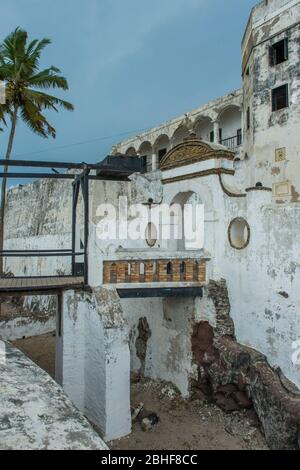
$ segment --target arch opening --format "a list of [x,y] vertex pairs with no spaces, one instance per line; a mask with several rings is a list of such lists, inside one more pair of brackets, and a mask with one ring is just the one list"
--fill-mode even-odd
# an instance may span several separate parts
[[242,113],[240,109],[236,106],[228,106],[220,112],[218,120],[219,120],[220,138],[220,143],[231,149],[234,149],[242,145],[243,136],[242,135]]

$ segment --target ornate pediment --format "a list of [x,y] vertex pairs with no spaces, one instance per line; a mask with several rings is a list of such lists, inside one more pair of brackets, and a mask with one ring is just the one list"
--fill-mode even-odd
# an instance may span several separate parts
[[191,135],[189,138],[169,151],[161,161],[160,169],[164,171],[183,166],[194,164],[194,163],[210,159],[221,159],[234,160],[234,153],[224,147],[209,143],[201,140]]

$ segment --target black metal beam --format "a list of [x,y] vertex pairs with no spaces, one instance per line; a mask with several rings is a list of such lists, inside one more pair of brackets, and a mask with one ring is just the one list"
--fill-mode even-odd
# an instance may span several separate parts
[[57,294],[57,320],[58,332],[58,336],[61,337],[62,335],[63,316],[63,299],[62,292],[61,292]]
[[38,253],[36,252],[43,253],[67,253],[73,251],[69,249],[60,249],[44,250],[36,249],[34,250],[4,250],[0,251],[2,253]]
[[90,180],[103,181],[117,181],[115,182],[121,181],[119,182],[129,181],[129,176],[133,173],[129,173],[125,175],[121,174],[116,174],[115,176],[111,175],[100,176],[90,175],[88,179]]
[[76,223],[77,211],[76,213],[78,199],[80,183],[76,180],[73,184],[72,206],[72,275],[75,275],[75,265],[76,259],[75,260],[76,239]]
[[0,166],[15,167],[48,168],[74,169],[80,169],[85,170],[83,169],[95,170],[103,168],[103,164],[87,164],[83,162],[82,163],[62,162],[40,161],[18,160],[10,160],[8,161],[4,159],[0,159]]
[[130,289],[122,288],[117,288],[117,291],[120,298],[156,298],[179,297],[203,297],[203,287],[178,287],[166,288],[154,287],[152,288],[128,288]]
[[88,170],[87,170],[84,175],[83,182],[83,187],[84,209],[84,282],[85,286],[88,286],[88,254],[89,232],[89,187]]
[[[75,180],[79,176],[75,174],[61,173],[62,174],[56,173],[23,173],[19,172],[15,173],[10,172],[8,173],[0,172],[0,178],[7,177],[5,178],[24,179],[64,179]],[[124,174],[119,172],[115,170],[114,174],[106,174],[108,175],[103,174],[102,176],[90,175],[88,177],[89,180],[104,181],[108,180],[117,181],[126,181],[131,174],[132,173]],[[110,169],[108,173],[113,173]]]
[[0,257],[12,257],[16,258],[31,257],[66,257],[81,256],[85,254],[83,252],[74,254],[70,251],[69,253],[64,253],[56,252],[58,253],[53,252],[49,253],[41,252],[35,251],[37,252],[22,252],[10,253],[0,252]]
[[29,287],[11,288],[5,288],[5,290],[0,289],[0,297],[18,296],[22,297],[27,296],[40,295],[38,296],[49,295],[59,295],[64,291],[69,289],[74,290],[83,289],[84,287],[83,281],[77,284],[67,284],[63,286],[59,285],[47,286]]
[[46,173],[6,173],[2,172],[1,174],[0,172],[0,178],[6,177],[7,178],[22,179],[26,178],[31,179],[37,178],[38,179],[71,179],[73,180],[77,175],[73,174],[69,174],[65,173],[66,174]]
[[[48,275],[30,276],[14,276],[8,279],[14,280],[12,279],[24,279],[28,280],[29,279],[33,279],[38,280],[47,278],[52,279],[61,279],[80,278],[82,277],[83,280],[83,277],[81,276],[75,276],[70,275],[66,274],[67,275]],[[1,285],[1,279],[7,279],[9,278],[1,277],[0,278],[0,287]]]

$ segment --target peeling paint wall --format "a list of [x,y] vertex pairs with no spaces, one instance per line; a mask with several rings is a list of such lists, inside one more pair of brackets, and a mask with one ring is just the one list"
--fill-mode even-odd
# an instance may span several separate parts
[[[38,180],[28,185],[19,185],[9,190],[7,196],[7,204],[5,216],[5,250],[36,250],[71,249],[72,184],[67,180]],[[52,296],[34,296],[24,298],[24,305],[18,307],[18,314],[5,318],[0,324],[1,336],[7,340],[43,334],[55,330],[56,304],[56,298]],[[5,271],[11,273],[15,276],[51,276],[67,274],[71,274],[71,257],[10,257],[5,259],[4,266]],[[78,209],[78,227],[82,222],[82,198],[79,198]]]
[[[130,337],[131,370],[137,373],[156,380],[164,380],[174,383],[180,391],[184,397],[189,396],[190,378],[193,372],[192,365],[191,338],[194,318],[195,319],[198,303],[192,298],[168,299],[122,299],[121,302],[124,314],[129,325]],[[139,324],[141,317],[146,319],[151,333],[152,334],[148,336],[144,364],[137,349],[137,341],[139,337]]]
[[[204,249],[211,254],[211,260],[208,264],[208,279],[226,279],[228,286],[231,305],[231,314],[234,321],[238,342],[257,349],[266,355],[271,365],[278,365],[290,380],[300,386],[300,366],[293,365],[292,358],[293,351],[292,346],[293,342],[300,339],[300,265],[299,261],[300,243],[300,205],[294,203],[276,204],[270,191],[256,189],[248,192],[246,197],[242,198],[229,197],[223,192],[217,175],[164,185],[164,202],[170,203],[176,195],[188,190],[195,193],[205,206],[205,236]],[[248,222],[250,229],[250,241],[248,246],[240,250],[233,248],[229,242],[228,231],[231,221],[239,216]],[[235,177],[230,175],[226,179],[226,185],[233,185]]]
[[[266,186],[271,186],[275,183],[289,181],[294,188],[294,194],[288,194],[294,203],[299,201],[300,184],[299,153],[300,143],[299,125],[300,113],[300,70],[299,66],[300,54],[300,2],[296,0],[271,0],[267,2],[261,2],[252,12],[243,44],[243,76],[244,140],[244,150],[252,161],[252,183],[261,182]],[[288,59],[277,65],[270,65],[269,52],[270,47],[283,39],[288,39]],[[272,112],[272,90],[284,84],[288,84],[289,106],[280,110]],[[285,158],[276,162],[275,149],[285,149]],[[250,111],[250,128],[247,129],[246,115],[248,107]]]
[[62,390],[47,373],[42,370],[22,353],[8,343],[1,343],[0,381],[1,392],[0,397],[0,450],[107,450],[107,447],[96,432],[84,417],[74,406]]
[[300,339],[300,265],[299,261],[300,243],[300,205],[291,204],[280,207],[269,204],[259,205],[259,195],[253,192],[245,215],[251,229],[251,238],[249,246],[240,252],[231,248],[227,242],[224,248],[223,267],[229,287],[231,306],[231,314],[234,320],[238,340],[245,345],[253,347],[265,354],[272,366],[280,366],[286,376],[300,386],[300,366],[292,363],[293,342]]
[[[239,91],[211,103],[154,129],[145,134],[119,144],[113,151],[125,152],[131,146],[137,151],[146,139],[155,149],[162,134],[168,137],[170,146],[179,126],[181,138],[185,135],[183,124],[190,131],[201,116],[206,116],[216,123],[227,106],[244,107],[244,128],[246,111],[250,107],[250,130],[244,129],[244,143],[241,160],[235,163],[235,176],[223,176],[223,185],[239,196],[242,188],[244,197],[228,197],[216,175],[184,180],[184,175],[196,170],[197,164],[168,171],[168,176],[182,178],[175,183],[161,185],[162,174],[158,170],[147,176],[134,176],[129,183],[95,182],[91,184],[90,284],[98,287],[102,282],[101,263],[106,254],[114,253],[121,247],[130,250],[133,257],[138,250],[147,249],[146,240],[99,243],[96,236],[97,208],[100,202],[117,204],[118,196],[127,196],[130,202],[147,202],[150,195],[156,203],[171,203],[179,194],[192,193],[205,205],[205,250],[209,252],[212,259],[208,266],[208,278],[215,280],[226,278],[238,341],[265,353],[271,365],[279,365],[288,378],[300,386],[300,368],[292,364],[292,342],[300,338],[300,276],[299,272],[300,232],[300,205],[298,201],[300,190],[299,142],[300,92],[299,60],[300,54],[299,1],[269,0],[268,5],[263,1],[253,10],[243,42],[243,67],[244,73],[243,94]],[[201,306],[205,304],[212,317],[211,307],[207,299],[196,306],[185,299],[175,304],[170,300],[123,300],[122,304],[131,332],[131,357],[133,370],[140,371],[141,364],[135,349],[140,318],[146,318],[151,331],[145,353],[145,374],[174,381],[185,395],[188,390],[188,377],[191,371],[190,322],[194,315],[205,315]],[[6,248],[28,247],[33,248],[53,248],[70,246],[71,191],[69,183],[42,181],[22,188],[15,188],[9,192],[6,228]],[[250,243],[242,250],[235,250],[229,243],[228,232],[230,222],[237,217],[244,217],[250,226]],[[10,259],[6,266],[16,273],[38,273],[49,268],[54,272],[69,268],[59,260],[52,259],[47,266],[43,260],[37,264],[27,261],[14,262]],[[259,181],[268,186],[286,179],[290,180],[291,194],[289,202],[280,201],[264,188],[245,193],[245,189]],[[273,68],[269,67],[268,56],[269,46],[284,37],[289,38],[289,60]],[[288,81],[290,89],[290,107],[272,114],[270,89]],[[286,148],[286,160],[275,162],[276,148]],[[167,249],[168,241],[161,248]]]

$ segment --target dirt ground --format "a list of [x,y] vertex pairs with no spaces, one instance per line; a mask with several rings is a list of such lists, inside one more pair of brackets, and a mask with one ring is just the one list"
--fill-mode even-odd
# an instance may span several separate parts
[[[203,400],[184,400],[178,397],[171,385],[144,380],[143,382],[132,384],[132,407],[136,407],[141,403],[145,403],[140,419],[138,418],[133,425],[133,431],[131,435],[120,440],[108,443],[109,448],[117,450],[229,450],[264,450],[268,449],[263,436],[259,430],[251,425],[244,412],[238,412],[231,414],[226,414],[219,408]],[[151,431],[143,432],[141,424],[142,418],[152,413],[156,413],[159,417],[159,421]]]
[[[153,382],[148,380],[143,380],[132,384],[131,396],[132,408],[136,408],[141,403],[145,404],[143,409],[133,425],[133,430],[131,435],[120,440],[108,443],[109,448],[117,450],[255,450],[268,449],[263,436],[259,430],[251,424],[246,412],[237,412],[230,414],[226,414],[214,405],[202,400],[196,399],[187,401],[180,398],[176,390],[169,384]],[[55,337],[53,333],[16,341],[13,343],[53,377],[55,361]],[[160,420],[151,431],[146,432],[142,430],[141,421],[143,417],[147,416],[152,413],[156,413]]]
[[55,374],[55,333],[53,332],[48,334],[14,341],[13,344],[25,354],[29,357],[38,365],[50,375],[54,378]]

